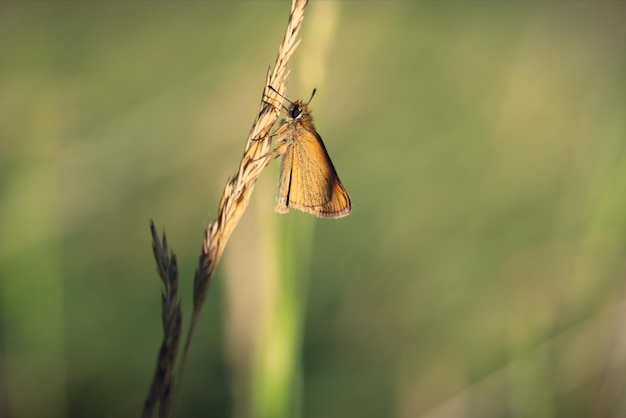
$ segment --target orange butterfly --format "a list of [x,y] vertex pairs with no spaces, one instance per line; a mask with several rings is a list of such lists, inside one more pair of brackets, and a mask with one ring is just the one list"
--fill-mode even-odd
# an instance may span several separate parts
[[[351,202],[348,194],[341,182],[319,134],[315,128],[308,104],[299,100],[291,103],[287,111],[287,118],[275,133],[278,146],[275,151],[278,156],[282,155],[279,179],[276,212],[281,213],[287,213],[291,207],[323,218],[339,218],[347,216],[351,211]],[[311,99],[315,93],[314,89]]]

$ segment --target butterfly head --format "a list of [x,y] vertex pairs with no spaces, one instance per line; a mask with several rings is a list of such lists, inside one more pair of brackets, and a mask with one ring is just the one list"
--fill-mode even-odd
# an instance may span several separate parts
[[312,118],[309,110],[307,104],[299,100],[292,103],[287,110],[287,114],[288,118],[296,121],[307,122],[312,122]]
[[304,110],[304,104],[299,101],[295,101],[290,107],[288,113],[290,118],[296,119],[301,116]]

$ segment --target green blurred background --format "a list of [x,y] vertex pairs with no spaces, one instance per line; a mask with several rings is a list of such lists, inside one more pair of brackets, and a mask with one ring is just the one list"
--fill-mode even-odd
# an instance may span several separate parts
[[[318,129],[353,200],[353,213],[343,220],[318,220],[300,213],[274,214],[277,162],[263,172],[247,211],[227,247],[194,340],[178,402],[177,416],[248,417],[626,417],[626,3],[617,2],[340,2],[312,1],[305,17],[301,44],[291,63],[288,97],[308,99],[313,86],[319,89],[312,106]],[[152,376],[161,335],[159,284],[151,254],[148,221],[153,218],[178,256],[185,321],[189,318],[192,280],[206,220],[215,213],[226,178],[236,170],[248,132],[258,109],[267,67],[273,63],[287,20],[289,2],[6,2],[0,3],[0,417],[138,417]]]

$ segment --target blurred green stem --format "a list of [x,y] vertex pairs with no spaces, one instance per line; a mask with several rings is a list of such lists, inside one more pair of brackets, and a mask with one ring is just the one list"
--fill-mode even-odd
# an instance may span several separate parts
[[277,272],[273,284],[266,300],[271,300],[263,314],[261,325],[262,332],[256,348],[253,375],[253,409],[255,417],[266,418],[297,417],[301,415],[302,382],[301,351],[306,301],[306,288],[310,266],[314,218],[303,214],[293,213],[275,222],[268,222],[265,227],[269,229],[262,236],[271,238],[263,243],[272,245],[275,251],[267,251],[274,255]]
[[[262,248],[269,257],[275,257],[270,263],[275,266],[276,276],[268,279],[272,282],[265,294],[266,309],[262,313],[260,339],[256,348],[254,364],[252,389],[254,416],[260,418],[298,418],[301,414],[303,386],[302,365],[302,345],[305,320],[307,286],[310,270],[315,217],[293,210],[287,216],[278,218],[274,215],[271,221],[266,216],[261,223]],[[299,78],[310,86],[324,89],[328,54],[337,28],[339,16],[339,4],[334,2],[316,2],[310,5],[309,29],[304,28],[306,34],[297,68]],[[317,104],[322,102],[318,97]]]

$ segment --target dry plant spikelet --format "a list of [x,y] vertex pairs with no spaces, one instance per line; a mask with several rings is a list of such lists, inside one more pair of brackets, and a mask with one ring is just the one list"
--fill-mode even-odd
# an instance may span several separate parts
[[[235,176],[228,181],[223,192],[216,220],[207,226],[204,240],[194,281],[194,307],[189,331],[183,353],[183,362],[186,355],[198,315],[206,298],[208,286],[211,278],[219,262],[226,243],[248,204],[251,193],[262,170],[273,159],[270,152],[271,144],[270,130],[278,118],[278,109],[282,107],[283,99],[266,86],[271,86],[284,97],[286,89],[285,82],[288,75],[286,68],[287,63],[300,41],[297,37],[302,21],[307,0],[292,0],[290,15],[285,36],[279,48],[276,62],[273,71],[268,71],[260,112],[250,131],[238,171]],[[271,97],[273,104],[265,100],[266,97]]]
[[[165,286],[163,300],[163,317],[165,333],[154,378],[149,395],[145,402],[143,416],[150,417],[154,406],[159,401],[159,417],[166,417],[171,415],[175,397],[182,378],[188,351],[198,318],[206,299],[209,285],[228,240],[246,208],[259,175],[272,159],[270,130],[278,118],[280,112],[276,109],[282,108],[286,89],[285,81],[288,75],[286,68],[288,61],[300,42],[297,38],[303,19],[304,13],[308,0],[292,0],[289,18],[284,39],[279,47],[276,61],[273,69],[268,70],[260,111],[249,133],[242,158],[237,173],[228,180],[222,195],[216,219],[207,226],[199,259],[199,265],[194,276],[193,301],[193,310],[189,328],[181,358],[179,362],[175,385],[172,371],[175,363],[180,331],[180,308],[177,301],[173,320],[170,316],[172,307],[171,300],[177,300],[176,290],[177,286],[170,284]],[[152,224],[153,244],[159,272],[163,280],[161,264],[167,251],[164,235],[162,248]],[[176,270],[175,257],[172,253],[170,262]],[[166,323],[166,318],[178,324]],[[267,88],[271,85],[274,90]]]
[[[144,404],[142,417],[150,417],[157,402],[166,397],[170,393],[173,382],[173,370],[180,340],[182,320],[182,313],[178,296],[178,268],[175,254],[169,252],[165,232],[161,242],[153,222],[150,225],[152,237],[153,252],[157,266],[157,270],[163,284],[162,295],[162,321],[164,336],[159,352],[156,369],[149,393]],[[166,416],[167,412],[160,410],[160,416]],[[166,405],[161,402],[160,405],[162,409]]]

